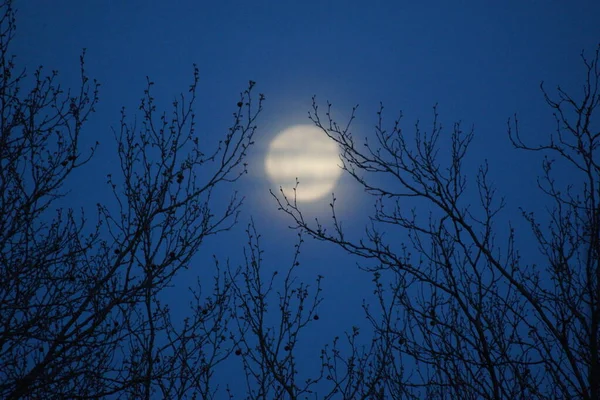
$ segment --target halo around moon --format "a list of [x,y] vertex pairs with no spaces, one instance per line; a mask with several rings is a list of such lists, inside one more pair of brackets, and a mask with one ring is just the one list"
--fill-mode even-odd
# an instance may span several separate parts
[[291,202],[294,198],[294,190],[297,178],[299,183],[296,193],[296,200],[304,202],[314,201],[326,195],[331,194],[342,172],[339,166],[339,154],[337,144],[328,138],[322,130],[312,125],[294,125],[281,132],[271,141],[265,161],[265,169],[271,181],[281,188]]

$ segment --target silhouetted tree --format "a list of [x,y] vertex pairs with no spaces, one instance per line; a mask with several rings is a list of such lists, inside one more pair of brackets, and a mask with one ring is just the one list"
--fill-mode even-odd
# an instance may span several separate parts
[[[314,287],[297,279],[296,272],[301,263],[301,249],[304,242],[303,236],[300,232],[289,265],[270,261],[265,268],[260,234],[252,220],[247,229],[248,244],[244,250],[245,262],[231,277],[236,307],[239,311],[235,318],[240,339],[235,354],[241,359],[245,380],[245,398],[250,400],[273,399],[380,399],[385,368],[383,361],[377,358],[375,349],[383,344],[376,336],[367,348],[358,339],[360,329],[355,325],[345,336],[345,340],[335,337],[332,344],[321,349],[319,358],[312,362],[298,362],[298,356],[307,351],[320,349],[307,346],[306,334],[310,328],[321,332],[317,310],[323,299],[321,284],[323,276],[317,274]],[[231,398],[237,398],[232,390],[228,390]],[[323,332],[325,338],[331,333]],[[240,279],[234,279],[239,273]]]
[[[600,399],[600,203],[599,48],[591,60],[582,55],[586,73],[581,96],[572,96],[560,88],[554,97],[541,86],[543,94],[556,119],[556,131],[548,134],[548,143],[535,147],[522,140],[516,115],[508,124],[508,135],[515,148],[544,155],[538,186],[548,205],[545,218],[540,210],[522,210],[522,217],[529,223],[537,243],[527,249],[540,251],[535,265],[523,262],[517,244],[518,233],[500,216],[505,204],[490,181],[487,162],[474,172],[465,170],[465,161],[474,134],[456,123],[446,136],[434,107],[433,124],[427,133],[418,125],[410,135],[401,129],[400,118],[386,128],[381,105],[374,136],[360,142],[351,133],[354,109],[347,124],[335,123],[329,103],[324,121],[314,100],[310,118],[340,147],[342,168],[374,199],[374,209],[364,237],[351,237],[336,214],[336,198],[331,202],[332,226],[308,222],[295,199],[274,193],[280,208],[294,220],[294,227],[317,239],[329,242],[365,260],[364,270],[372,272],[379,304],[364,307],[375,333],[374,346],[363,355],[378,361],[382,369],[372,377],[372,398],[491,399]],[[337,385],[340,376],[366,383],[352,363],[338,364],[329,375]],[[355,392],[341,398],[362,398]],[[353,361],[353,355],[340,358]]]
[[[373,197],[375,207],[365,237],[351,237],[336,214],[335,197],[331,204],[333,226],[308,222],[294,199],[274,194],[280,208],[292,218],[300,232],[290,264],[265,268],[261,240],[253,221],[248,225],[243,264],[236,268],[215,263],[214,282],[194,288],[188,317],[175,322],[160,296],[178,273],[192,265],[206,237],[227,231],[236,224],[242,200],[233,190],[229,202],[216,201],[213,191],[228,189],[246,170],[245,159],[253,137],[264,97],[253,100],[254,81],[240,96],[230,129],[212,150],[207,138],[196,132],[194,108],[199,79],[196,67],[188,93],[175,99],[170,115],[158,111],[149,79],[134,122],[123,108],[119,125],[114,131],[120,170],[106,176],[114,205],[97,204],[97,221],[90,222],[83,212],[59,206],[68,197],[69,177],[93,157],[99,143],[82,150],[88,119],[97,103],[99,84],[89,78],[81,55],[81,85],[74,93],[61,89],[56,72],[45,74],[41,67],[30,77],[18,70],[8,48],[15,33],[15,16],[11,1],[3,1],[0,10],[0,397],[9,399],[72,398],[201,398],[238,397],[241,385],[247,399],[443,399],[561,399],[565,398],[600,399],[600,170],[598,153],[600,133],[595,113],[599,103],[599,47],[592,61],[583,57],[586,73],[583,96],[578,100],[559,88],[556,99],[542,88],[547,103],[554,111],[558,127],[545,145],[533,146],[522,141],[516,116],[508,122],[509,138],[517,149],[546,154],[538,183],[550,206],[546,219],[525,209],[522,215],[532,228],[541,262],[525,264],[518,250],[517,232],[498,221],[505,204],[497,195],[484,163],[473,177],[465,172],[466,157],[473,135],[456,123],[447,138],[443,133],[435,107],[431,132],[403,133],[399,119],[386,130],[381,106],[374,138],[360,144],[350,131],[354,112],[345,128],[335,123],[328,109],[323,122],[315,100],[310,117],[340,147],[342,167]],[[297,280],[295,273],[306,236],[333,243],[368,262],[362,267],[372,275],[377,303],[363,305],[374,335],[363,342],[357,325],[322,349],[318,370],[304,371],[297,361],[302,334],[319,323],[318,307],[324,299],[319,275],[313,287]],[[240,363],[241,375],[224,391],[215,385],[216,367],[226,360]],[[391,240],[391,230],[405,235],[405,242]],[[558,168],[569,169],[569,179],[554,174]]]
[[241,95],[229,130],[214,149],[195,129],[194,108],[199,75],[196,67],[188,94],[175,99],[171,115],[157,111],[149,79],[139,110],[138,124],[130,121],[124,109],[119,127],[115,131],[121,173],[107,176],[117,206],[97,205],[98,222],[90,224],[82,212],[59,207],[57,200],[67,196],[68,180],[73,171],[88,163],[99,143],[88,149],[81,149],[86,123],[98,101],[98,83],[88,78],[81,55],[81,88],[65,92],[57,82],[57,72],[46,74],[40,66],[31,77],[16,69],[9,45],[15,34],[15,15],[11,1],[4,1],[0,6],[0,397],[5,399],[98,398],[102,397],[161,398],[213,397],[216,389],[209,385],[214,366],[226,358],[235,348],[236,340],[229,332],[226,322],[233,313],[232,273],[217,272],[207,296],[196,290],[189,317],[180,324],[170,320],[168,307],[160,302],[159,295],[181,269],[187,268],[206,237],[227,230],[236,222],[242,199],[233,192],[229,203],[217,204],[211,195],[216,188],[225,188],[245,173],[245,157],[252,142],[257,114],[261,111],[263,96],[255,103],[252,99],[253,81]]
[[[252,221],[247,230],[248,242],[244,252],[245,263],[241,270],[241,282],[234,282],[236,308],[240,310],[236,320],[241,338],[237,352],[241,357],[246,379],[248,399],[283,398],[296,399],[300,396],[312,393],[311,389],[321,378],[318,373],[313,377],[301,378],[303,371],[299,370],[296,360],[296,346],[300,331],[319,319],[316,309],[322,300],[320,284],[321,277],[317,277],[316,286],[313,290],[308,285],[298,281],[294,274],[300,264],[299,259],[303,238],[299,236],[290,265],[275,269],[268,275],[263,269],[263,252],[261,246],[261,237]],[[279,286],[277,279],[281,271],[283,283]]]

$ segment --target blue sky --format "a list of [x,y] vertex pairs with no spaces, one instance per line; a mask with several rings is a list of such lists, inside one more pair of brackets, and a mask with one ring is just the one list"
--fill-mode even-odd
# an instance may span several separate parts
[[[245,225],[253,215],[264,238],[267,264],[274,265],[291,260],[295,235],[267,192],[271,186],[263,170],[263,160],[269,141],[284,127],[306,122],[313,94],[323,106],[328,99],[340,121],[349,115],[352,106],[360,104],[354,129],[359,136],[372,136],[379,101],[385,105],[390,122],[402,109],[405,129],[409,132],[418,118],[425,128],[430,125],[433,104],[438,103],[441,122],[448,127],[460,120],[467,129],[474,125],[476,135],[471,154],[473,166],[488,158],[492,177],[507,200],[506,218],[523,227],[517,216],[518,207],[536,207],[535,179],[541,160],[512,149],[506,134],[506,120],[517,112],[523,135],[535,142],[555,128],[551,112],[545,104],[538,85],[543,79],[550,90],[559,84],[567,90],[579,90],[583,75],[579,54],[583,49],[591,54],[600,40],[600,2],[596,1],[358,1],[142,1],[56,0],[52,1],[17,1],[17,34],[13,48],[19,64],[58,70],[64,86],[77,86],[79,52],[86,47],[89,74],[101,82],[100,103],[84,134],[89,141],[102,143],[97,158],[71,182],[77,189],[69,199],[76,208],[108,197],[103,185],[115,159],[111,126],[117,126],[122,105],[133,113],[143,92],[146,75],[156,82],[156,97],[167,108],[173,97],[191,84],[193,62],[198,64],[200,72],[200,94],[197,106],[199,130],[212,140],[225,133],[240,93],[250,79],[257,82],[257,90],[266,95],[265,109],[259,119],[255,147],[250,157],[250,173],[238,186],[247,199],[240,224],[234,232],[207,241],[198,259],[202,268],[211,268],[210,255],[241,261]],[[371,291],[370,280],[356,270],[355,261],[332,247],[310,241],[305,244],[301,278],[310,282],[318,274],[325,275],[323,317],[319,330],[308,333],[327,341],[354,325],[365,324],[358,305]],[[372,207],[368,198],[347,178],[342,178],[336,190],[342,216],[354,235],[362,235],[362,224]],[[310,212],[322,216],[330,199],[308,207]],[[175,281],[185,286],[187,279]]]

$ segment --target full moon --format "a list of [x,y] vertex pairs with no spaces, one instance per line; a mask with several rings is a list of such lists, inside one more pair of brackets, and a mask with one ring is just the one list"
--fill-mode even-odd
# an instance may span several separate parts
[[336,183],[342,172],[340,165],[338,148],[334,141],[328,138],[322,130],[312,125],[295,125],[284,130],[271,141],[265,161],[265,169],[272,182],[280,186],[290,201],[294,199],[294,189],[297,178],[299,183],[296,193],[296,201],[310,202],[332,193]]

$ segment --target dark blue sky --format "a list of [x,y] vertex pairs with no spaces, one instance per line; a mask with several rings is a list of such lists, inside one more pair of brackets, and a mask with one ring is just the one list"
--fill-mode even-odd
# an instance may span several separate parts
[[[52,1],[17,1],[17,35],[13,48],[20,64],[58,70],[65,86],[77,86],[79,53],[86,47],[89,75],[101,81],[100,104],[85,131],[88,142],[102,142],[97,158],[73,180],[72,205],[76,207],[108,199],[104,186],[106,173],[114,172],[114,142],[110,128],[118,125],[120,107],[135,112],[148,75],[156,84],[155,95],[166,108],[175,95],[187,89],[192,77],[192,63],[197,63],[200,70],[200,98],[198,104],[198,130],[214,140],[225,133],[240,93],[251,79],[257,82],[257,90],[266,95],[265,109],[259,119],[255,150],[251,153],[250,173],[238,187],[248,197],[239,227],[234,232],[207,241],[197,266],[210,272],[209,256],[230,257],[233,263],[241,261],[245,225],[252,215],[264,236],[267,265],[285,267],[291,259],[295,234],[287,229],[288,223],[268,194],[269,183],[263,170],[263,159],[270,139],[286,126],[307,122],[312,94],[324,105],[329,100],[342,121],[353,105],[360,104],[354,129],[358,136],[371,136],[379,101],[384,102],[390,122],[402,109],[407,133],[419,118],[426,129],[430,124],[433,104],[439,103],[440,120],[447,128],[460,119],[466,128],[474,126],[476,135],[471,154],[473,166],[488,158],[491,174],[507,201],[506,218],[517,220],[518,206],[536,207],[535,179],[541,160],[512,149],[506,134],[506,120],[515,113],[519,115],[522,135],[535,141],[554,129],[554,122],[538,86],[543,79],[551,90],[558,84],[569,90],[579,90],[584,73],[578,54],[584,49],[591,54],[600,40],[600,1],[367,1],[145,1],[56,0]],[[327,340],[365,321],[358,305],[371,291],[369,278],[356,271],[355,261],[332,247],[310,241],[305,244],[301,278],[311,282],[318,273],[324,275],[325,301],[319,330],[309,333]],[[361,227],[372,207],[369,199],[347,178],[342,178],[336,190],[342,216],[355,236],[363,233]],[[318,214],[327,209],[328,198],[307,210]],[[188,278],[175,281],[185,287]]]

